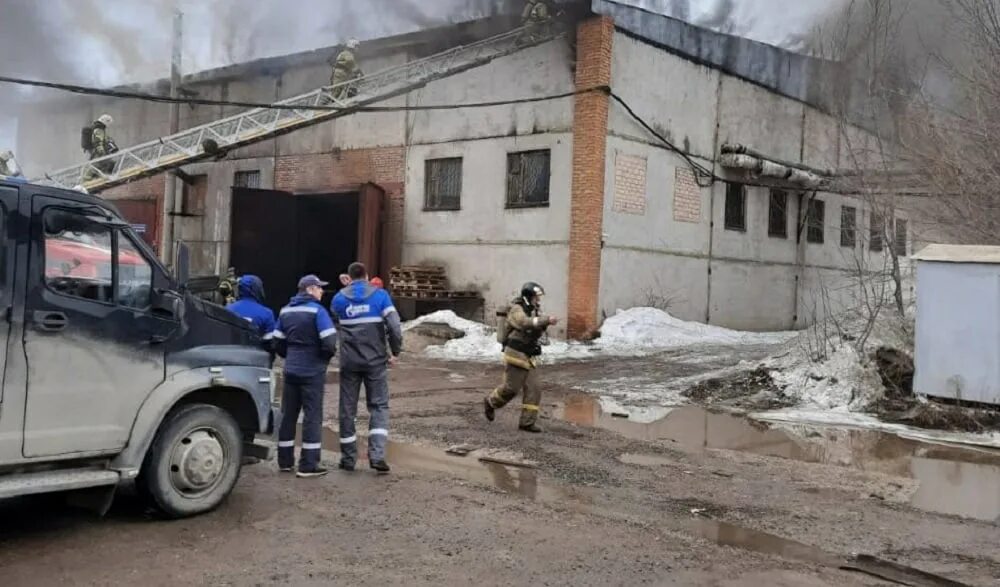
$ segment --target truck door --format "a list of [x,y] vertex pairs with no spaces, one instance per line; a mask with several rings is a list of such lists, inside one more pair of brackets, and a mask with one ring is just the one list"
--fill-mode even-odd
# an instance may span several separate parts
[[154,266],[145,256],[129,231],[106,221],[96,206],[44,195],[33,195],[25,316],[24,348],[28,368],[23,453],[26,457],[117,451],[126,445],[137,410],[151,391],[164,380],[164,344],[178,327],[175,321],[152,314],[151,305]]
[[[18,190],[14,188],[0,187],[0,382],[2,382],[5,369],[11,323],[10,319],[12,314],[16,240],[14,231],[9,228],[17,221],[17,212]],[[0,416],[3,412],[2,407],[4,396],[4,386],[0,384]],[[0,437],[4,436],[4,427],[0,424]]]

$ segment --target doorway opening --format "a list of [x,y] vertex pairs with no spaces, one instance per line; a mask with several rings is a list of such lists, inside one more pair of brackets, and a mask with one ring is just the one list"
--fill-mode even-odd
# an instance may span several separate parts
[[384,194],[373,186],[363,186],[359,191],[296,195],[286,192],[233,187],[231,246],[230,264],[238,274],[255,274],[263,280],[267,297],[266,304],[277,312],[295,294],[298,279],[305,274],[315,274],[330,282],[324,304],[328,305],[331,297],[340,287],[337,277],[355,260],[378,259],[381,200]]

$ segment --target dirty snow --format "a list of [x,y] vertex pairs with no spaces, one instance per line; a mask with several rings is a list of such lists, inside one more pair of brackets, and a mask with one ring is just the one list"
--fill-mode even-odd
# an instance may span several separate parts
[[[600,338],[591,343],[579,343],[552,340],[543,350],[543,360],[568,359],[581,359],[599,355],[612,356],[641,356],[665,350],[691,346],[718,346],[778,344],[789,340],[796,333],[756,333],[742,332],[678,319],[661,310],[650,308],[635,308],[619,312],[604,322]],[[445,310],[430,314],[404,324],[404,331],[425,323],[443,323],[465,333],[464,337],[449,341],[443,345],[433,346],[424,351],[428,356],[458,360],[494,360],[500,355],[501,348],[495,337],[495,329],[480,323],[460,318],[451,311]]]

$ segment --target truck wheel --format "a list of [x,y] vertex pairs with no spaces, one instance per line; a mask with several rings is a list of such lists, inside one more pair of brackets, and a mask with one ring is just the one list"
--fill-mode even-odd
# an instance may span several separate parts
[[224,410],[211,405],[194,404],[178,408],[162,423],[150,448],[137,481],[139,489],[150,501],[152,505],[169,517],[180,518],[200,514],[214,509],[228,496],[238,479],[243,458],[243,445],[242,432],[232,416]]

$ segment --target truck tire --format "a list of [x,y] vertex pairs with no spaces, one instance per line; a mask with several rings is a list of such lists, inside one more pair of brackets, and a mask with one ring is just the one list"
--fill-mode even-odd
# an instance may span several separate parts
[[211,511],[228,496],[238,479],[243,459],[243,435],[234,418],[226,411],[215,406],[203,404],[193,404],[180,407],[168,415],[160,427],[146,457],[137,481],[138,489],[148,500],[150,504],[169,518],[183,518]]

